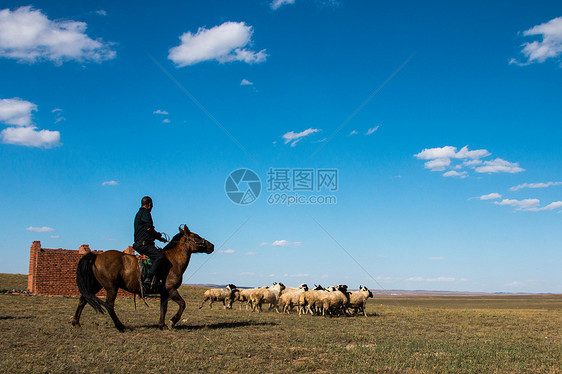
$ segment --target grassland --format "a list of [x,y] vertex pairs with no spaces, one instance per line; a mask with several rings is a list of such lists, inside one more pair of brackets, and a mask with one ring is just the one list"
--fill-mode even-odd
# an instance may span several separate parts
[[[84,311],[81,329],[74,329],[70,323],[78,299],[73,298],[0,295],[0,370],[4,372],[117,372],[312,372],[395,372],[432,373],[436,372],[483,373],[499,372],[561,373],[562,351],[562,295],[446,297],[377,297],[368,304],[369,317],[349,317],[329,318],[278,314],[274,312],[257,314],[240,309],[236,303],[233,310],[224,310],[216,304],[213,309],[198,309],[204,288],[183,286],[181,292],[188,304],[181,323],[173,331],[159,331],[156,326],[159,310],[157,301],[150,301],[150,309],[138,303],[135,311],[132,299],[119,299],[116,306],[117,312],[128,329],[124,334],[117,332],[107,315],[96,314],[89,306]],[[25,276],[0,276],[0,289],[25,288]],[[176,312],[176,304],[170,303],[169,318]]]

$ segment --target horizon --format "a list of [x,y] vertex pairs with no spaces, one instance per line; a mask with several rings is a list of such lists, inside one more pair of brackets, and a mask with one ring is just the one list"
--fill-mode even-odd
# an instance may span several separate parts
[[264,2],[171,3],[164,6],[142,1],[133,7],[103,0],[94,4],[41,1],[27,2],[8,0],[0,9],[0,199],[1,205],[0,272],[22,274],[28,270],[30,244],[38,239],[45,248],[76,249],[85,242],[93,249],[123,250],[133,242],[133,219],[144,195],[153,197],[155,229],[173,236],[182,223],[216,245],[213,255],[194,254],[183,281],[200,284],[235,284],[308,283],[365,285],[372,290],[439,290],[453,292],[562,293],[560,227],[562,223],[562,112],[562,3],[554,1],[497,3],[436,1],[422,4],[410,0],[402,4],[340,1],[277,0]]

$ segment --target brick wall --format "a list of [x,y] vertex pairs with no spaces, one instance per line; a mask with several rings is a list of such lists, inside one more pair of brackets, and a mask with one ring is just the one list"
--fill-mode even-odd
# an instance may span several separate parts
[[[38,295],[49,295],[78,296],[80,294],[76,285],[76,272],[78,261],[88,252],[98,253],[104,252],[97,250],[91,250],[87,244],[81,245],[78,250],[55,249],[41,248],[41,243],[38,241],[34,241],[30,249],[30,259],[28,281],[28,290],[32,293]],[[119,290],[119,296],[132,296],[132,294]],[[134,250],[130,247],[123,252],[130,254],[134,254]],[[104,295],[104,289],[97,294]]]

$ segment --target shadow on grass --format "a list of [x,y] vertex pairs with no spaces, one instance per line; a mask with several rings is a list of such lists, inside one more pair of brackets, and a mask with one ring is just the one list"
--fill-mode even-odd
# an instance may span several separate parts
[[[204,329],[221,329],[236,328],[254,326],[273,326],[278,325],[277,323],[267,322],[243,321],[238,322],[223,322],[210,324],[198,325],[180,325],[173,328],[173,330],[192,330],[194,331]],[[137,328],[159,328],[157,324],[150,325],[137,326]],[[136,328],[129,328],[133,330]]]
[[0,316],[0,320],[14,320],[25,319],[29,319],[34,318],[31,316]]

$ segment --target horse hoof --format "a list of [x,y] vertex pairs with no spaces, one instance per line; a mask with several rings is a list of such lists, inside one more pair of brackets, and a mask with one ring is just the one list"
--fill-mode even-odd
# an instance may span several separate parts
[[115,327],[117,328],[119,332],[124,333],[125,331],[125,326],[123,325],[119,325]]
[[163,331],[169,330],[168,326],[165,324],[161,326],[160,325],[160,329]]
[[72,324],[72,326],[76,328],[80,328],[81,327],[80,323],[76,322],[73,321]]

